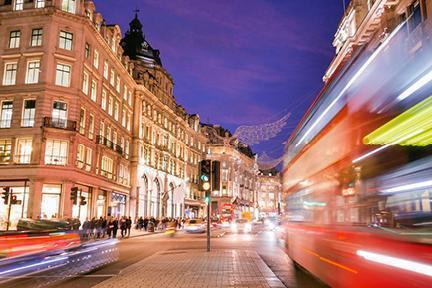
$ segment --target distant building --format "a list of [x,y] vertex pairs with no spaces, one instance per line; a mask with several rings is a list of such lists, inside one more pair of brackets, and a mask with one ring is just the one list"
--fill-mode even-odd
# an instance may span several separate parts
[[269,216],[273,216],[281,214],[284,210],[283,204],[281,176],[277,170],[273,169],[273,171],[260,171],[257,180],[257,185],[258,209],[260,217]]
[[255,213],[257,207],[256,186],[258,171],[258,167],[255,156],[250,148],[234,139],[228,142],[222,138],[231,135],[229,131],[217,125],[210,125],[204,124],[202,128],[209,139],[206,158],[220,161],[221,165],[221,179],[219,189],[213,192],[212,197],[212,211],[214,215],[221,215],[224,206],[231,206],[239,218],[242,212],[250,212]]

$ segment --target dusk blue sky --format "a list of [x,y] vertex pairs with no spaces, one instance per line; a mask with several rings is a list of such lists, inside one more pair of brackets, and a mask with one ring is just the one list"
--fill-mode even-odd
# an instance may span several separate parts
[[334,49],[331,44],[338,23],[343,13],[342,0],[120,0],[95,0],[97,10],[102,13],[108,24],[120,24],[123,34],[128,28],[128,24],[133,18],[135,8],[140,9],[139,15],[146,38],[153,47],[160,50],[163,65],[173,77],[175,84],[174,93],[177,101],[185,107],[189,113],[198,113],[203,121],[222,125],[234,131],[239,125],[258,124],[276,120],[281,117],[284,112],[291,111],[292,115],[281,135],[272,141],[253,147],[256,152],[266,150],[274,157],[281,153],[282,143],[287,138],[323,85],[322,77],[334,54]]

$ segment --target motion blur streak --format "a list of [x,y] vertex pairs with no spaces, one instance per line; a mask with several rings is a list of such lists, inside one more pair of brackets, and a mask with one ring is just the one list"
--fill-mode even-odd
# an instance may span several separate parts
[[324,117],[338,101],[342,96],[344,96],[347,91],[351,86],[361,75],[375,59],[387,45],[390,41],[398,32],[405,24],[405,21],[396,28],[374,52],[368,59],[354,75],[338,95],[326,108],[321,114],[309,128],[300,139],[296,145],[297,146],[301,144],[311,132],[315,127]]
[[0,271],[0,275],[2,275],[18,271],[36,267],[61,261],[66,260],[69,258],[67,257],[62,257],[60,258],[59,258],[43,261],[33,264],[30,265],[22,266],[12,269],[4,271]]
[[387,144],[369,152],[353,160],[352,163],[356,163],[369,157],[389,147],[390,146],[400,143],[410,138],[423,132],[423,129],[419,129],[414,132],[407,135],[389,144]]
[[432,180],[427,181],[410,184],[404,185],[397,187],[383,190],[382,192],[385,193],[394,193],[412,190],[422,188],[431,187],[432,185]]
[[393,257],[375,253],[370,252],[361,250],[357,250],[357,255],[361,256],[368,260],[382,264],[403,269],[417,273],[423,274],[428,276],[432,276],[432,266],[408,260]]
[[428,73],[421,78],[406,90],[397,97],[397,100],[401,101],[407,98],[424,86],[432,80],[432,71],[429,71]]
[[339,263],[331,260],[327,258],[320,256],[319,254],[309,250],[305,248],[303,248],[306,252],[317,257],[318,257],[318,259],[322,261],[330,264],[342,269],[350,272],[356,274],[359,272],[357,271]]

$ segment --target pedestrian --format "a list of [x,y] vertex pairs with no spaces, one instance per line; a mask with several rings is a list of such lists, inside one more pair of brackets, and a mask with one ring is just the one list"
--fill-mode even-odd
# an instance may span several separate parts
[[83,233],[83,237],[84,239],[88,239],[89,234],[90,222],[88,218],[87,217],[82,226]]
[[141,231],[143,228],[144,224],[144,220],[142,216],[138,219],[138,229]]
[[127,227],[126,222],[125,216],[122,216],[121,220],[120,221],[121,237],[124,238],[124,235],[125,237]]
[[90,222],[90,237],[94,237],[95,233],[94,235],[94,230],[96,225],[96,221],[95,217],[93,217]]
[[112,238],[111,237],[113,230],[114,225],[113,224],[113,218],[112,218],[108,221],[107,228],[107,232],[108,238]]
[[102,223],[101,228],[102,238],[105,238],[106,234],[107,225],[107,221],[106,217],[103,217],[102,219]]
[[144,221],[143,219],[143,226],[145,231],[147,231],[147,229],[149,221],[148,217],[145,217]]
[[129,238],[130,237],[130,233],[132,224],[132,220],[130,216],[126,219],[126,220],[127,237]]
[[113,231],[113,238],[116,239],[117,237],[118,223],[119,225],[117,218],[118,217],[114,217],[114,219],[112,223],[113,229],[112,227]]
[[98,238],[98,240],[101,236],[101,234],[102,224],[103,220],[101,216],[98,220],[96,220],[95,228],[96,230],[96,238]]

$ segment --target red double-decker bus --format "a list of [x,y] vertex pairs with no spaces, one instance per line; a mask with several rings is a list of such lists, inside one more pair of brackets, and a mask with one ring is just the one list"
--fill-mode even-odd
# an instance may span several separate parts
[[[288,255],[298,264],[332,287],[432,287],[432,77],[432,50],[430,42],[410,33],[405,24],[401,24],[376,48],[364,47],[329,81],[287,142],[284,158],[283,181],[287,219],[284,236]],[[413,50],[413,43],[423,40],[421,49]]]

